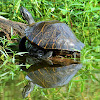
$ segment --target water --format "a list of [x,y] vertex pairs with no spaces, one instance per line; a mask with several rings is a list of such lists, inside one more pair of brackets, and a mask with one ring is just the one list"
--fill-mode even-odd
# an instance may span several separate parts
[[[34,90],[32,91],[30,95],[27,96],[31,99],[26,99],[29,100],[47,100],[51,98],[51,100],[55,100],[56,96],[57,97],[61,98],[63,100],[67,100],[65,99],[72,100],[85,100],[83,99],[90,100],[99,100],[100,98],[100,85],[99,83],[95,81],[93,82],[91,78],[90,79],[85,81],[85,82],[81,80],[82,81],[78,81],[80,80],[80,76],[78,76],[73,78],[73,81],[69,82],[70,83],[66,85],[61,87],[55,88],[47,88],[49,89],[43,88],[45,89],[38,88],[38,86],[35,86]],[[15,80],[8,80],[4,87],[3,88],[3,84],[1,85],[0,83],[0,100],[23,100],[22,93],[23,89],[26,84],[24,83],[17,86],[15,85],[17,84],[23,80],[24,79],[23,77],[23,73],[20,73],[17,77],[13,79]],[[84,89],[82,93],[81,91],[82,84]],[[97,75],[99,78],[100,76],[99,74],[99,76]],[[56,100],[60,100],[58,99],[56,99]]]
[[[9,78],[4,83],[0,84],[0,100],[23,100],[23,97],[28,100],[51,100],[59,100],[59,98],[63,100],[67,100],[65,99],[72,100],[83,100],[88,98],[88,100],[92,100],[93,97],[93,100],[99,100],[100,87],[99,89],[100,84],[96,81],[93,81],[87,70],[87,72],[81,71],[79,75],[79,72],[77,75],[77,73],[82,67],[82,64],[80,64],[79,60],[68,59],[62,58],[64,57],[50,58],[49,60],[33,58],[26,56],[25,58],[19,62],[22,63],[31,63],[32,65],[27,70],[25,66],[20,67],[24,70],[23,71],[19,71],[15,77],[13,79]],[[90,77],[88,80],[83,80],[87,78],[82,78],[83,77]],[[86,73],[85,74],[81,77],[82,73]],[[99,77],[98,74],[96,74],[97,78]],[[25,81],[25,82],[23,81],[24,79]],[[84,66],[83,68],[84,69]]]
[[22,98],[22,94],[21,96],[22,92],[23,84],[22,84],[18,86],[16,85],[23,80],[22,78],[22,74],[20,73],[21,74],[15,77],[14,76],[14,80],[10,80],[12,79],[8,80],[5,84],[1,83],[3,84],[0,84],[0,100],[20,100]]

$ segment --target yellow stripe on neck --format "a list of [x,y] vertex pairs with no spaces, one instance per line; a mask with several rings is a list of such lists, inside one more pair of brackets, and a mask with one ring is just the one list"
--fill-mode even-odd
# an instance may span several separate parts
[[29,27],[33,26],[35,23],[33,23],[29,25]]

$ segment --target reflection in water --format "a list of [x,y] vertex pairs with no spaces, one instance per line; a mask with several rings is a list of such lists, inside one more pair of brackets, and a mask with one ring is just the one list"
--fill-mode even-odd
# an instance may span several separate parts
[[[53,88],[65,85],[68,83],[77,72],[80,68],[81,70],[82,65],[78,63],[80,62],[79,61],[75,61],[72,59],[68,59],[60,57],[53,57],[48,60],[44,59],[38,59],[34,58],[36,62],[37,63],[35,63],[28,69],[24,69],[26,68],[22,67],[23,70],[27,71],[27,76],[25,77],[29,80],[30,80],[28,84],[24,87],[22,94],[24,98],[28,96],[29,93],[33,90],[35,85],[37,85],[42,88]],[[28,61],[29,63],[29,60]]]

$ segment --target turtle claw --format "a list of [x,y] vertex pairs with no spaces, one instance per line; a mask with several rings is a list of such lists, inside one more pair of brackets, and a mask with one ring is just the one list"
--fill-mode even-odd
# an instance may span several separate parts
[[74,52],[73,55],[74,57],[74,61],[76,61],[76,52]]
[[50,51],[46,53],[43,57],[43,58],[47,58],[47,59],[51,57],[53,53],[53,51]]

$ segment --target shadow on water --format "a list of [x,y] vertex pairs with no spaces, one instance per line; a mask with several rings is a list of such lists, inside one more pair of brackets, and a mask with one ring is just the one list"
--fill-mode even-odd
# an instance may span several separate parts
[[[69,84],[69,82],[82,66],[82,64],[80,64],[79,60],[69,59],[62,57],[58,56],[56,57],[52,57],[49,59],[39,59],[28,56],[26,56],[25,58],[24,56],[24,61],[21,62],[25,62],[33,64],[32,63],[34,64],[32,65],[27,69],[25,66],[21,66],[22,69],[27,72],[26,79],[30,80],[29,81],[28,83],[24,88],[22,94],[23,98],[27,97],[29,93],[33,90],[35,85],[39,86],[41,88],[54,88],[66,85],[68,82]],[[22,58],[23,60],[23,57]]]

